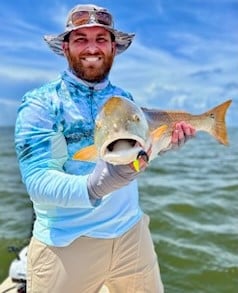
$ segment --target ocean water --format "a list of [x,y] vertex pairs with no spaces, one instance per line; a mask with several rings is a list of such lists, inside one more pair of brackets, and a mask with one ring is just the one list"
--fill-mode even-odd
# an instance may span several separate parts
[[[152,162],[151,166],[144,173],[140,175],[139,182],[141,205],[151,219],[150,226],[159,260],[162,277],[166,293],[238,293],[238,128],[229,128],[230,146],[226,147],[220,145],[207,134],[198,133],[196,139],[191,140],[180,150],[165,154]],[[9,264],[15,256],[7,250],[9,246],[23,247],[28,241],[31,233],[32,215],[32,206],[21,180],[14,151],[13,136],[13,128],[0,128],[0,282],[7,276]]]

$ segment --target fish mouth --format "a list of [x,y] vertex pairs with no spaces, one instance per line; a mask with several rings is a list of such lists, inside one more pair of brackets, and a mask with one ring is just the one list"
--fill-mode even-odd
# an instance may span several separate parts
[[132,139],[117,139],[112,142],[107,146],[107,150],[110,152],[112,152],[116,149],[114,148],[118,148],[118,145],[126,145],[124,146],[128,145],[128,148],[133,148],[138,142],[136,140]]
[[122,137],[124,138],[120,138],[112,139],[105,143],[104,144],[101,149],[101,158],[102,158],[106,161],[112,164],[128,164],[134,161],[137,157],[139,153],[139,152],[143,150],[146,144],[144,140],[138,137]]

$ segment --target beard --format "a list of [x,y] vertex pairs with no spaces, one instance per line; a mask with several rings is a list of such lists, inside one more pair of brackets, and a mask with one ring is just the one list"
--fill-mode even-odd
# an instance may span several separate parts
[[[67,55],[68,62],[70,67],[76,76],[83,80],[90,82],[99,82],[105,79],[106,77],[109,73],[113,63],[114,57],[113,53],[110,53],[112,54],[105,56],[107,55],[100,54],[100,57],[103,58],[103,62],[101,66],[100,66],[91,65],[85,66],[83,60],[82,62],[82,57],[86,57],[85,55],[76,56],[73,54],[71,54],[70,50],[68,50]],[[87,55],[88,58],[90,56],[95,57],[99,56],[99,54],[95,54],[93,55]]]

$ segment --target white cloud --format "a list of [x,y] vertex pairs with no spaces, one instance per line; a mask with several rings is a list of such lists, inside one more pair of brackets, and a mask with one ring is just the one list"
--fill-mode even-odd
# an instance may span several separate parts
[[[187,35],[182,39],[187,41],[183,43],[185,56],[181,56],[177,53],[167,52],[158,48],[149,48],[136,41],[124,56],[118,57],[113,72],[113,77],[117,83],[130,90],[140,104],[152,107],[156,106],[174,109],[186,109],[199,112],[210,107],[224,101],[230,97],[237,99],[237,87],[236,78],[238,66],[237,62],[234,62],[234,57],[237,53],[237,44],[219,42],[218,40],[207,40],[199,37]],[[201,50],[203,54],[204,60],[196,57],[196,50]]]
[[40,69],[36,67],[35,68],[18,66],[10,65],[12,66],[1,66],[0,69],[0,76],[5,76],[3,77],[8,78],[14,81],[30,82],[35,81],[39,81],[39,82],[53,79],[58,76],[58,72],[54,69],[51,70],[47,69]]
[[[199,110],[207,107],[211,101],[218,102],[229,97],[237,97],[237,84],[236,80],[238,65],[236,56],[238,50],[237,37],[232,31],[227,34],[212,34],[193,29],[194,22],[188,23],[187,29],[181,31],[174,26],[168,26],[164,32],[165,42],[151,46],[147,45],[147,38],[152,36],[144,35],[144,30],[149,23],[142,19],[149,14],[137,14],[134,19],[146,26],[138,27],[138,35],[131,47],[127,52],[117,57],[111,74],[112,82],[132,92],[138,102],[142,105],[175,108],[182,108],[191,107]],[[0,74],[3,83],[5,79],[19,84],[38,81],[40,84],[48,80],[54,79],[66,66],[65,59],[52,54],[42,40],[42,34],[58,32],[64,27],[65,17],[72,5],[68,6],[57,0],[45,11],[44,9],[38,10],[39,15],[44,12],[45,17],[49,20],[46,24],[37,22],[33,24],[17,12],[13,13],[12,26],[9,35],[5,29],[6,37],[2,40],[0,56],[1,60]],[[192,11],[188,6],[169,7],[169,3],[154,1],[151,9],[155,9],[152,17],[159,14],[164,22],[169,21],[169,12],[183,12],[187,15],[191,15],[201,23],[205,24],[206,20],[202,10]],[[207,19],[207,29],[211,29],[212,21]],[[131,22],[121,18],[124,27]],[[154,31],[150,29],[153,39],[157,40]],[[7,96],[2,90],[2,98]],[[9,18],[3,17],[4,21]]]
[[0,125],[3,126],[14,125],[15,123],[16,116],[18,107],[19,107],[19,102],[5,99],[0,99],[0,107],[1,111],[0,116]]

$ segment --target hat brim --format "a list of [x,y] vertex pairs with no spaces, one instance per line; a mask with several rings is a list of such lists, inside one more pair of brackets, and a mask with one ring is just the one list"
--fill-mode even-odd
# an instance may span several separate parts
[[125,51],[131,44],[135,35],[134,33],[127,33],[116,30],[100,24],[84,24],[86,25],[81,25],[58,35],[46,35],[45,34],[44,39],[49,46],[51,50],[55,53],[59,55],[64,56],[64,53],[62,48],[62,44],[64,40],[64,37],[72,31],[80,28],[87,27],[97,26],[102,27],[109,31],[115,36],[116,50],[116,54],[119,54]]

